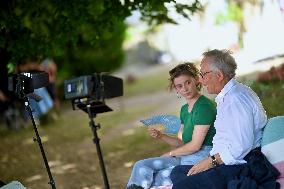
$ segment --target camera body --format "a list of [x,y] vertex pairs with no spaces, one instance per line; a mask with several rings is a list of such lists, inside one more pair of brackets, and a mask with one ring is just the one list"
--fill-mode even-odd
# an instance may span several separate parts
[[75,100],[75,99],[90,98],[94,99],[98,101],[102,101],[107,98],[111,98],[118,97],[123,95],[123,83],[122,79],[113,76],[107,75],[100,73],[94,73],[93,75],[79,76],[81,77],[74,78],[67,80],[64,81],[64,90],[65,98]]
[[14,74],[14,75],[8,77],[8,90],[14,92],[20,99],[25,97],[23,96],[33,93],[35,89],[47,86],[49,83],[48,73],[42,71],[40,72],[23,72],[18,74]]

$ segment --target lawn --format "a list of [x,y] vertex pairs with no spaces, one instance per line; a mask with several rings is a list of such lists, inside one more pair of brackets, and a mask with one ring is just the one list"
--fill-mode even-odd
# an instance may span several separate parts
[[280,115],[284,115],[284,107],[283,109],[284,101],[284,85],[283,81],[271,81],[273,82],[261,83],[257,82],[253,82],[251,86],[253,90],[257,93],[261,100],[268,116],[268,117],[272,117]]
[[[88,125],[89,120],[86,114],[81,111],[72,111],[70,105],[64,105],[62,110],[61,115],[57,121],[38,128],[55,182],[58,189],[96,189],[103,188],[103,181],[99,165],[96,148],[92,141],[93,135]],[[97,115],[95,121],[101,124],[101,129],[97,131],[101,141],[101,146],[109,180],[110,188],[119,189],[124,188],[130,174],[131,168],[134,162],[140,159],[159,155],[168,149],[166,145],[152,139],[148,135],[145,129],[139,125],[138,121],[141,117],[145,116],[145,112],[151,112],[160,108],[161,104],[149,103],[143,103],[138,106],[120,107],[115,111]],[[16,131],[12,131],[2,128],[0,130],[0,139],[1,143],[0,150],[0,179],[5,182],[9,182],[13,180],[17,180],[24,184],[28,189],[45,189],[52,188],[48,184],[49,179],[37,144],[33,142],[34,132],[30,126]],[[252,83],[251,87],[257,92],[260,97],[269,116],[284,115],[283,103],[284,95],[283,84],[279,83],[262,84],[260,83]],[[132,98],[137,95],[149,95],[149,93],[154,93],[160,90],[165,90],[168,84],[166,71],[162,73],[140,78],[139,77],[135,84],[129,85],[125,84],[125,97]],[[176,109],[171,113],[176,114]]]
[[[89,125],[89,120],[87,114],[79,110],[75,111],[71,110],[71,106],[65,102],[60,116],[58,120],[38,128],[43,144],[46,155],[50,165],[52,174],[56,184],[56,188],[66,189],[91,188],[103,188],[103,180],[100,168],[95,144],[92,142],[93,134]],[[146,112],[150,112],[160,107],[160,104],[150,103],[137,106],[123,107],[118,107],[119,110],[98,115],[95,121],[101,124],[101,129],[98,130],[98,134],[101,139],[101,146],[111,188],[124,188],[130,173],[132,164],[139,159],[151,156],[159,155],[166,150],[167,146],[151,139],[144,128],[139,125],[138,121]],[[33,140],[34,132],[32,127],[25,128],[15,131],[11,131],[2,127],[0,130],[1,143],[0,150],[1,153],[0,158],[0,180],[7,182],[14,180],[19,180],[25,187],[33,189],[39,188],[43,189],[52,187],[48,183],[49,180],[38,145]],[[168,84],[166,72],[161,72],[158,77],[153,75],[145,77],[137,78],[136,83],[131,85],[125,84],[125,94],[126,98],[155,92],[161,90],[166,90]],[[113,129],[118,127],[118,131]]]
[[[44,127],[39,127],[41,138],[44,144],[44,148],[57,186],[57,188],[82,188],[87,187],[102,186],[102,180],[95,146],[92,142],[93,135],[88,125],[88,120],[85,114],[72,112],[67,115],[62,115],[56,124],[51,124]],[[33,132],[30,128],[15,132],[1,132],[1,163],[0,170],[1,180],[7,182],[13,180],[19,180],[29,188],[51,188],[47,185],[48,179],[47,174],[37,144],[32,141]],[[144,128],[136,127],[133,130],[133,134],[120,136],[113,139],[104,140],[108,132],[108,125],[103,124],[101,130],[98,131],[101,139],[101,145],[110,182],[112,188],[123,188],[130,172],[129,166],[136,160],[152,155],[157,155],[161,153],[165,147],[147,136]],[[107,119],[107,115],[99,121],[102,123]],[[126,115],[131,112],[125,112]],[[124,115],[116,115],[119,117]],[[117,124],[121,124],[118,120]]]

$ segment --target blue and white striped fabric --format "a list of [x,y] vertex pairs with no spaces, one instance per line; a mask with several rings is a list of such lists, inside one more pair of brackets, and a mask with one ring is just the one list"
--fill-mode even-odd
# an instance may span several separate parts
[[280,173],[280,175],[277,181],[281,184],[281,189],[284,189],[284,137],[284,116],[278,116],[269,119],[267,124],[264,130],[261,147],[261,150],[270,162],[272,164],[277,168]]
[[160,124],[164,126],[165,128],[165,133],[168,134],[177,134],[179,130],[181,125],[181,121],[179,117],[172,115],[157,115],[147,119],[141,120],[139,121],[141,122],[146,126],[151,126],[156,124]]

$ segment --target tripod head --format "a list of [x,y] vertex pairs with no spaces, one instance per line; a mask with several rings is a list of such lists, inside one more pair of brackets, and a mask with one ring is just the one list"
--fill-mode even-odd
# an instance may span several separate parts
[[86,99],[78,99],[72,100],[72,106],[73,110],[80,109],[88,114],[92,114],[89,116],[94,117],[97,115],[95,114],[102,113],[112,111],[113,111],[110,107],[105,104],[104,101],[98,101],[88,98],[84,98]]

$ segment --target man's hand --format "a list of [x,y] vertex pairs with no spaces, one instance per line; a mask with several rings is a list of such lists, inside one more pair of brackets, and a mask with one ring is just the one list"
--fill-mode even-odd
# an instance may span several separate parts
[[161,131],[158,130],[153,128],[149,128],[148,131],[151,137],[159,139],[163,136],[161,135],[163,135]]
[[207,170],[213,167],[211,158],[209,157],[201,161],[197,164],[192,167],[187,174],[187,176],[193,175]]

